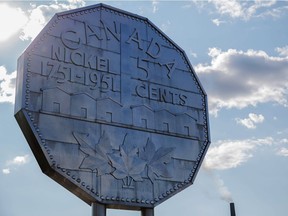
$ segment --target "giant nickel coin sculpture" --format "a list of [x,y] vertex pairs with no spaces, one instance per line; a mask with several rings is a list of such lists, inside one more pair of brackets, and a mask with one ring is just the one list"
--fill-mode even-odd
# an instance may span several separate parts
[[146,18],[102,4],[87,7],[56,14],[49,22],[21,56],[18,61],[17,87],[15,109],[15,116],[43,172],[87,203],[97,203],[114,208],[134,209],[153,208],[159,204],[192,184],[210,143],[208,123],[207,97],[184,51]]

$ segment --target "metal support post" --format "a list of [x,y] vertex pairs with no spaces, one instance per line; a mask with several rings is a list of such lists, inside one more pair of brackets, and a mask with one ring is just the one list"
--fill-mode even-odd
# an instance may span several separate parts
[[141,211],[141,216],[154,216],[154,208],[142,208]]
[[102,204],[96,203],[92,203],[92,216],[106,216],[106,206]]

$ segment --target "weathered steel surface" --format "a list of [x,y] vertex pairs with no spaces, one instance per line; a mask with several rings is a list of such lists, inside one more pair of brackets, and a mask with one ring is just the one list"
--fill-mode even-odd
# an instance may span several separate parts
[[88,203],[98,202],[114,208],[152,208],[192,184],[209,144],[207,101],[206,95],[184,51],[147,19],[103,4],[88,7],[56,14],[21,56],[18,61],[17,89],[15,109],[15,116],[43,172]]

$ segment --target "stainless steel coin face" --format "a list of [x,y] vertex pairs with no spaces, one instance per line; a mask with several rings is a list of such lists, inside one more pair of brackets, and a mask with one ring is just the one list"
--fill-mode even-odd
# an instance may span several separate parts
[[146,18],[105,5],[96,5],[56,14],[44,28],[18,60],[17,88],[15,110],[15,116],[43,172],[88,203],[97,202],[113,207],[131,209],[137,208],[154,207],[192,184],[210,143],[208,123],[207,97],[184,51],[180,48],[151,22]]

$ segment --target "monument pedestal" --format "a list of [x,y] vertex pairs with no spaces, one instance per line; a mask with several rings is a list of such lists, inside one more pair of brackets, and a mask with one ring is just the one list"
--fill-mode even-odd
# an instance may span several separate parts
[[[92,203],[91,208],[92,206],[92,216],[106,216],[106,206],[103,204],[96,203]],[[154,208],[141,208],[141,216],[154,216]]]

